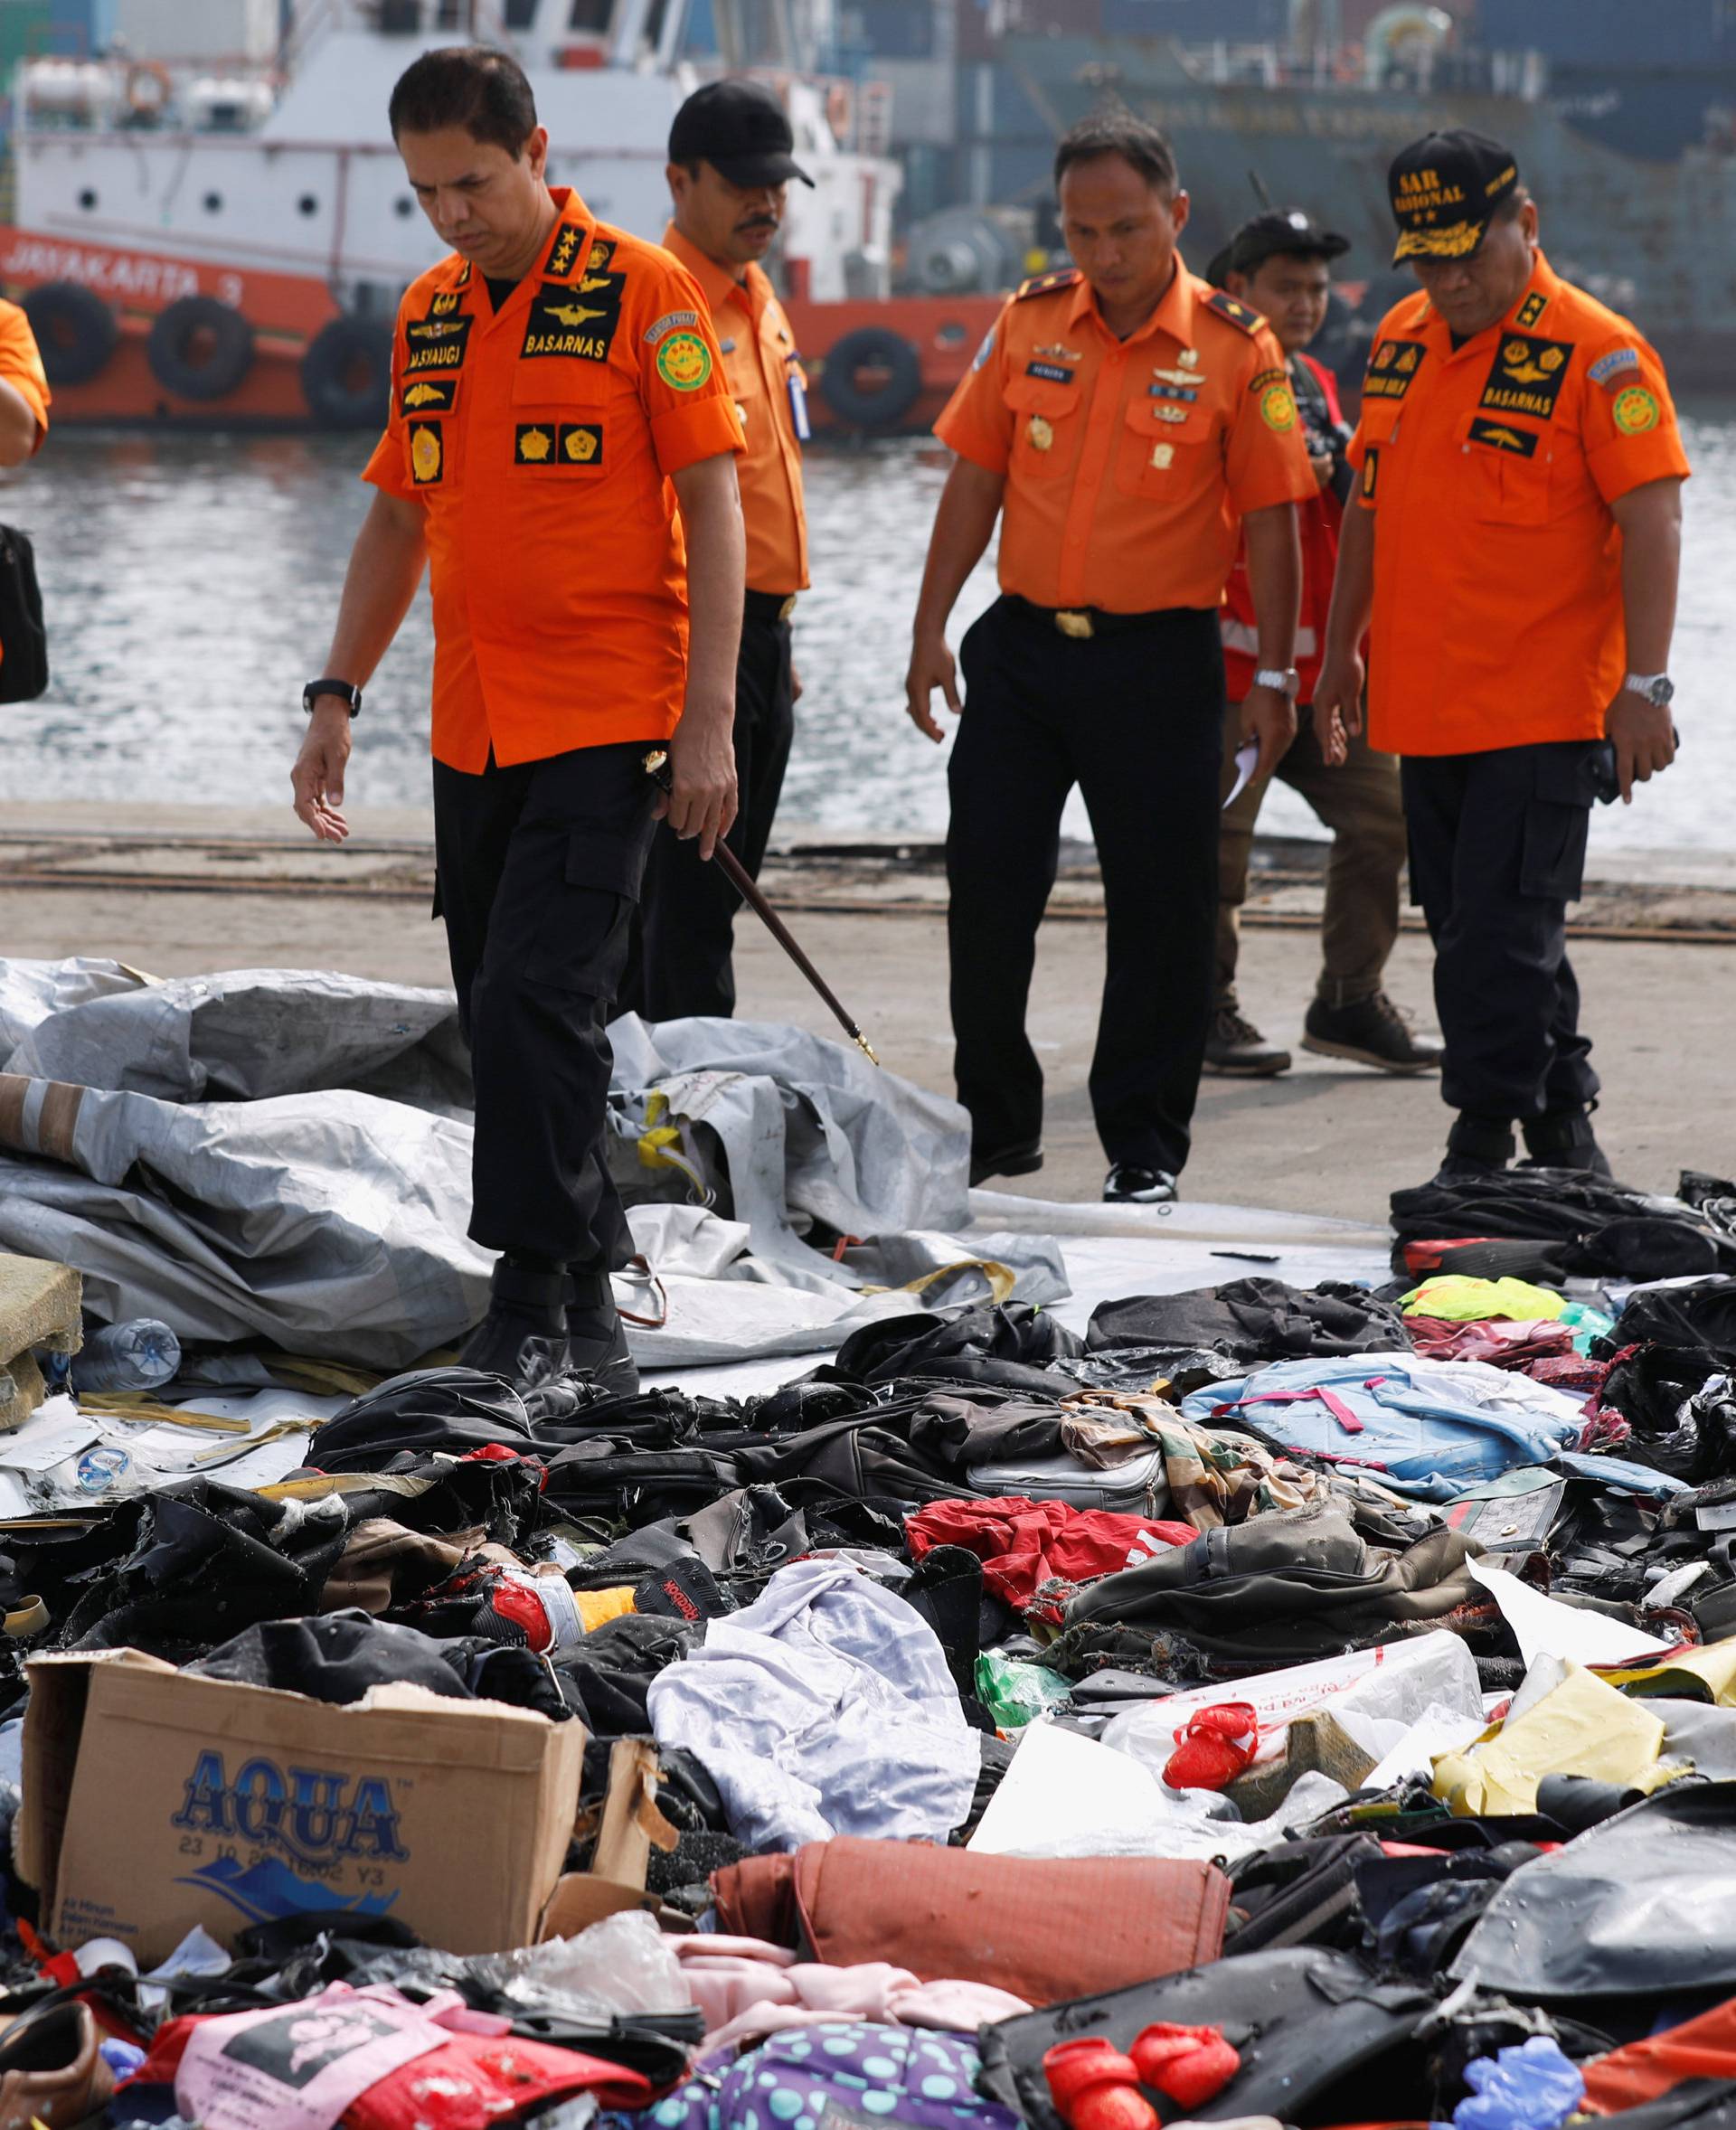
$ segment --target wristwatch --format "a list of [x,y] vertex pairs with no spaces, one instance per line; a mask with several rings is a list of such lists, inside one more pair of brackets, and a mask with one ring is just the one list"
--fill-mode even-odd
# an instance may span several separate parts
[[344,701],[352,720],[359,714],[363,700],[363,690],[349,682],[332,677],[315,679],[305,685],[302,697],[305,712],[312,713],[320,696],[328,694],[339,696]]
[[1668,707],[1675,693],[1675,684],[1666,674],[1645,675],[1629,673],[1625,675],[1623,685],[1624,692],[1631,692],[1644,698],[1658,708]]
[[1284,669],[1258,669],[1254,675],[1254,685],[1283,693],[1293,698],[1299,693],[1300,673],[1294,667]]

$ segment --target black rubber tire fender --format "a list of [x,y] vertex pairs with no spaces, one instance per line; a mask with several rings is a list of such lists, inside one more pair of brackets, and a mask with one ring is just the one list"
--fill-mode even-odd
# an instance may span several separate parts
[[[186,296],[173,302],[154,320],[146,346],[152,374],[163,389],[183,398],[202,401],[220,400],[234,391],[249,373],[255,354],[252,325],[240,310],[210,296]],[[211,348],[206,360],[194,360],[189,351],[199,335],[210,335]]]
[[[889,428],[900,421],[914,403],[921,389],[921,364],[918,351],[905,337],[888,327],[870,325],[847,332],[826,354],[820,378],[820,390],[829,407],[841,420],[866,429]],[[873,391],[863,391],[856,382],[856,371],[870,366],[888,372],[885,382]]]
[[382,428],[389,413],[393,333],[390,323],[346,314],[326,322],[303,354],[300,369],[302,391],[311,415],[324,427],[342,429]]
[[52,281],[27,292],[21,303],[41,353],[48,380],[52,387],[74,386],[93,381],[108,364],[118,342],[118,323],[110,306],[90,289],[72,281]]

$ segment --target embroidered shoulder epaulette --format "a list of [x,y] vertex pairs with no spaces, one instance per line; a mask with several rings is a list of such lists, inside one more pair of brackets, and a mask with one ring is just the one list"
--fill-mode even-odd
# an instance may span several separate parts
[[1016,290],[1014,300],[1019,301],[1076,286],[1083,278],[1076,267],[1068,267],[1052,270],[1027,279]]
[[1205,306],[1251,336],[1267,324],[1263,315],[1223,291],[1213,291],[1205,300]]

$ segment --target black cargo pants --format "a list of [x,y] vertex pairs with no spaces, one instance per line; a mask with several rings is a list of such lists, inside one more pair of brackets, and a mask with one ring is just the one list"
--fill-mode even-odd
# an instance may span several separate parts
[[1179,1173],[1187,1157],[1213,987],[1223,671],[1216,610],[1167,609],[1083,641],[1061,634],[1045,611],[1004,597],[974,624],[960,646],[966,700],[948,767],[950,819],[947,848],[951,1004],[958,1099],[971,1114],[975,1151],[986,1155],[1039,1136],[1044,1079],[1024,1026],[1038,928],[1056,875],[1061,809],[1077,783],[1090,818],[1105,894],[1107,972],[1089,1092],[1108,1159]]
[[1582,891],[1596,742],[1569,741],[1441,757],[1406,757],[1401,764],[1413,900],[1421,906],[1435,946],[1435,998],[1446,1049],[1440,1091],[1450,1107],[1482,1117],[1518,1123],[1590,1104],[1601,1084],[1590,1061],[1590,1041],[1579,1031],[1580,993],[1566,950],[1566,909]]
[[471,1238],[488,1249],[523,1250],[589,1269],[623,1261],[627,1224],[607,1168],[605,1108],[613,1060],[604,1024],[623,967],[652,831],[656,790],[642,766],[650,740],[584,749],[505,768],[492,761],[476,776],[433,764],[438,913],[444,917],[463,1032],[470,1047],[476,1094]]
[[[642,909],[618,1006],[655,1022],[691,1015],[732,1016],[737,1001],[732,957],[735,919],[742,900],[718,863],[700,858],[698,843],[662,828],[653,841],[645,882]],[[757,879],[765,857],[793,742],[794,719],[790,624],[778,598],[748,592],[737,665],[733,734],[739,810],[726,841],[750,876]]]

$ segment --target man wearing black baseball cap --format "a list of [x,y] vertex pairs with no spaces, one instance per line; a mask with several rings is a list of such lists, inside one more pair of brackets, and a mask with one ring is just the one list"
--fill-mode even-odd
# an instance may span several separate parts
[[1565,941],[1566,906],[1581,892],[1590,805],[1666,769],[1675,752],[1667,666],[1680,565],[1680,484],[1688,472],[1661,363],[1632,325],[1555,274],[1538,247],[1539,217],[1510,151],[1485,136],[1453,130],[1429,135],[1397,156],[1389,173],[1399,259],[1412,264],[1422,291],[1393,307],[1376,332],[1349,457],[1360,477],[1344,529],[1315,719],[1323,753],[1339,761],[1361,723],[1366,634],[1370,742],[1400,755],[1412,881],[1436,947],[1435,994],[1446,1045],[1441,1092],[1457,1115],[1439,1182],[1449,1185],[1505,1169],[1520,1125],[1532,1165],[1609,1174],[1590,1117],[1599,1090]]
[[[671,126],[667,172],[674,213],[662,242],[696,279],[706,297],[747,445],[737,468],[747,545],[746,597],[737,669],[734,732],[739,810],[727,840],[750,873],[757,876],[764,859],[793,740],[795,702],[801,690],[791,658],[791,613],[808,580],[800,445],[807,435],[806,385],[791,325],[760,264],[783,221],[788,181],[813,182],[794,158],[792,127],[778,98],[756,82],[730,79],[706,84],[685,100]],[[646,872],[641,928],[619,1004],[656,1020],[698,1015],[730,1016],[734,1010],[733,924],[740,900],[718,867],[702,862],[691,846],[666,834],[656,838]]]
[[[1322,928],[1323,970],[1305,1023],[1304,1048],[1398,1074],[1423,1073],[1439,1066],[1440,1044],[1418,1033],[1384,992],[1382,975],[1398,935],[1405,834],[1396,762],[1356,737],[1344,767],[1327,765],[1307,718],[1274,774],[1301,795],[1333,834]],[[1295,210],[1264,212],[1244,223],[1210,264],[1207,278],[1265,316],[1283,352],[1318,488],[1297,511],[1304,569],[1295,660],[1300,677],[1298,705],[1309,704],[1319,672],[1340,528],[1352,479],[1343,451],[1348,436],[1332,372],[1305,353],[1326,323],[1333,260],[1349,250],[1349,240]],[[1246,899],[1253,832],[1269,779],[1256,777],[1225,809],[1221,825],[1215,993],[1205,1070],[1222,1076],[1265,1079],[1289,1070],[1289,1050],[1269,1043],[1242,1012],[1236,990],[1240,914]],[[1242,701],[1252,683],[1258,636],[1244,561],[1239,558],[1220,610],[1229,706],[1225,736],[1226,785],[1233,778]]]

